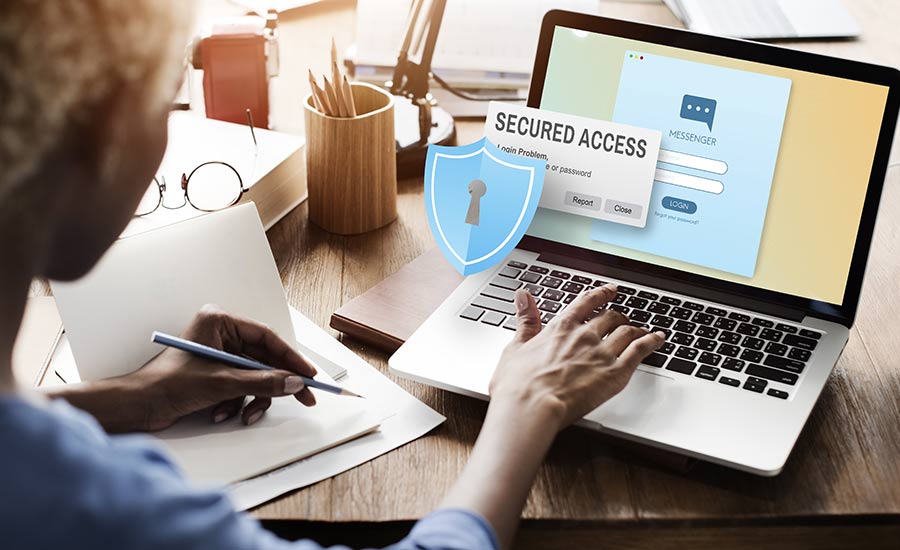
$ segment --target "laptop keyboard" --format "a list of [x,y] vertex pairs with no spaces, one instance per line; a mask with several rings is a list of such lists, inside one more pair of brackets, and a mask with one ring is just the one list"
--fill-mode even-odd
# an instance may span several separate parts
[[[618,284],[618,292],[610,304],[593,312],[597,315],[607,308],[621,313],[629,318],[631,325],[667,332],[666,343],[643,361],[644,365],[781,399],[788,399],[795,388],[823,333],[791,324],[648,290]],[[514,292],[522,287],[535,297],[544,325],[559,314],[581,293],[607,283],[604,279],[512,260],[491,279],[459,314],[464,319],[514,331],[516,327]]]

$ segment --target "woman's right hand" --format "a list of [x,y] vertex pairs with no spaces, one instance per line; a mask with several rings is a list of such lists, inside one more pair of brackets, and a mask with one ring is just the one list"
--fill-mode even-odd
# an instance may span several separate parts
[[592,312],[610,301],[616,295],[616,286],[608,284],[582,294],[543,328],[534,297],[523,289],[516,292],[515,299],[518,320],[515,338],[504,350],[490,385],[492,405],[506,404],[516,408],[523,415],[532,414],[549,415],[559,429],[567,426],[608,400],[624,388],[640,362],[664,343],[666,334],[628,325],[628,318],[614,311],[604,309],[598,316]]

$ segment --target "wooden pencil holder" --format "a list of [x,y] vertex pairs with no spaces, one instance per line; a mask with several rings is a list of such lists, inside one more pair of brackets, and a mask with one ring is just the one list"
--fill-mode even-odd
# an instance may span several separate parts
[[341,118],[326,116],[314,108],[311,94],[304,100],[305,114],[309,216],[313,223],[329,232],[346,235],[363,233],[387,225],[397,218],[396,192],[397,193],[393,97],[387,92],[366,83],[350,83],[358,115],[353,118]]

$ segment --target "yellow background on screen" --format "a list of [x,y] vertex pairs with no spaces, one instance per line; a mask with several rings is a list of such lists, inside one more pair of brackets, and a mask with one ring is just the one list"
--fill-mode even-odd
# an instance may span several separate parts
[[588,237],[591,219],[539,208],[528,234],[693,273],[836,304],[842,301],[888,91],[887,87],[664,46],[557,27],[554,36],[540,108],[606,120],[612,116],[621,68],[627,49],[791,79],[791,89],[755,273],[749,278],[594,241]]

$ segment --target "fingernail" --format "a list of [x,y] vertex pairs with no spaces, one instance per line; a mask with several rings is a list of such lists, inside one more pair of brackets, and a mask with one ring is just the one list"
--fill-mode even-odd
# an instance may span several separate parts
[[618,288],[616,284],[612,283],[607,283],[603,285],[603,289],[604,288],[613,292],[617,292]]
[[213,422],[216,424],[223,422],[227,418],[228,414],[223,411],[218,413],[214,414]]
[[667,336],[665,332],[663,331],[658,331],[654,332],[654,334],[659,336],[663,339],[665,340],[666,336]]
[[290,376],[284,379],[284,393],[290,395],[295,394],[302,390],[305,386],[302,378],[298,376]]
[[262,416],[264,411],[257,411],[250,416],[247,421],[247,426],[252,425],[256,423]]
[[515,305],[518,312],[522,312],[525,310],[527,305],[524,291],[522,292],[516,292],[514,296]]

